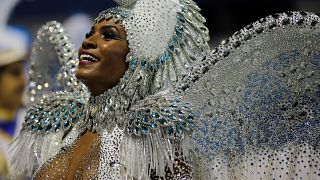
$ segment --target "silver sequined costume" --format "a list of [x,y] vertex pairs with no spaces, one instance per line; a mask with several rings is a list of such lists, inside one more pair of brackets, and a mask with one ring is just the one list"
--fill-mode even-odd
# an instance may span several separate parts
[[[123,6],[103,11],[95,21],[113,18],[122,23],[127,32],[130,51],[127,57],[130,66],[118,85],[95,98],[88,95],[86,88],[74,78],[76,60],[75,51],[61,25],[56,22],[49,22],[39,31],[33,54],[33,67],[31,71],[30,96],[35,103],[30,108],[20,135],[11,145],[13,154],[12,169],[16,176],[34,176],[41,167],[72,147],[84,130],[88,129],[99,133],[99,166],[93,179],[149,179],[156,176],[178,179],[284,179],[292,178],[313,179],[319,178],[319,106],[320,20],[317,14],[301,12],[290,12],[269,16],[247,26],[224,41],[209,54],[208,41],[208,31],[203,24],[205,20],[198,12],[200,10],[192,0],[143,0],[133,1],[116,1]],[[51,67],[38,69],[46,58],[47,62],[49,53],[59,61],[52,60]],[[139,25],[151,28],[144,31],[139,31]],[[166,19],[157,23],[153,19]],[[154,37],[147,43],[145,38]],[[163,14],[168,15],[168,19],[163,18]],[[58,171],[63,171],[65,167],[61,167]]]

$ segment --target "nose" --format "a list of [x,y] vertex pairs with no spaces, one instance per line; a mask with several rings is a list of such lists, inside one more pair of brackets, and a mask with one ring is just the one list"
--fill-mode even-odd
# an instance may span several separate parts
[[91,36],[87,38],[83,41],[82,46],[82,48],[87,49],[95,49],[97,46],[95,39],[94,41],[94,36]]

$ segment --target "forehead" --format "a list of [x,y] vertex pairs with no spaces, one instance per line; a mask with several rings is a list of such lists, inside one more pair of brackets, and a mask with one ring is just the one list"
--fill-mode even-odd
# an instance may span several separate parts
[[96,23],[92,26],[92,29],[99,29],[103,27],[115,28],[119,31],[121,31],[125,32],[125,28],[123,26],[120,22],[116,22],[113,18],[111,19],[104,19]]
[[104,19],[94,24],[91,28],[93,30],[95,30],[108,29],[117,31],[121,36],[125,37],[126,35],[127,34],[125,29],[122,24],[118,21],[116,21],[112,18],[113,19]]

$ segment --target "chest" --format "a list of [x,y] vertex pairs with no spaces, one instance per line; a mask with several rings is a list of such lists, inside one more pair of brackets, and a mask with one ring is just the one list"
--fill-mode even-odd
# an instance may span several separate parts
[[97,173],[99,164],[100,140],[98,135],[87,131],[71,146],[67,148],[61,150],[61,152],[51,159],[46,163],[42,166],[36,175],[36,179],[97,179]]

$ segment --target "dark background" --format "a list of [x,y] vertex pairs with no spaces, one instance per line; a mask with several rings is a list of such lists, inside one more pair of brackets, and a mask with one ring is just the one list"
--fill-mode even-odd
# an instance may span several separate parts
[[[316,13],[320,13],[320,0],[195,0],[202,10],[201,12],[207,20],[206,24],[210,31],[211,40],[210,42],[213,47],[215,45],[223,39],[231,35],[236,31],[242,28],[248,24],[270,14],[281,12],[298,10],[303,11],[311,11]],[[47,21],[52,20],[56,20],[61,22],[72,14],[82,12],[90,15],[94,18],[100,11],[116,5],[112,0],[50,0],[22,0],[15,8],[9,21],[9,24],[22,27],[28,30],[33,37],[39,27]]]

